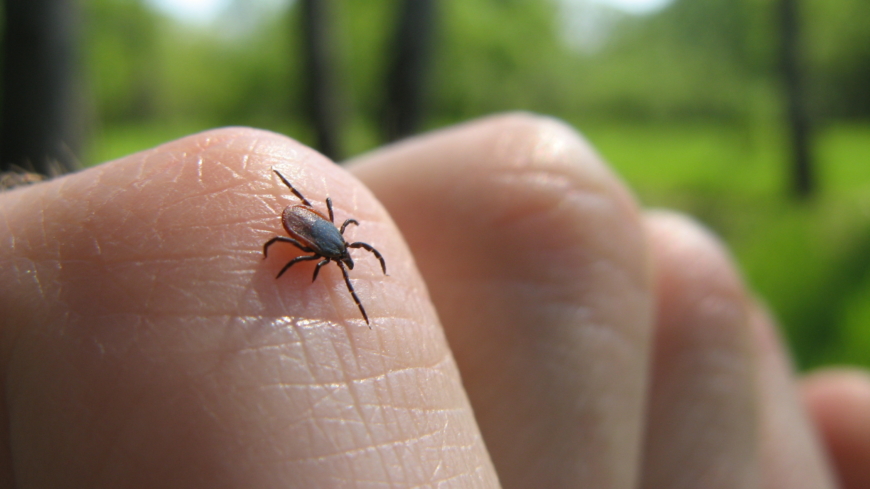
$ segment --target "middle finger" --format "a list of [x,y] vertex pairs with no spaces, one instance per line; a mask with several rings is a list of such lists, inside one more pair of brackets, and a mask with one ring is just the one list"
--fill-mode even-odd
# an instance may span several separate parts
[[386,206],[410,243],[444,326],[489,451],[504,487],[575,487],[630,488],[636,483],[646,378],[652,297],[644,234],[635,203],[621,184],[574,131],[552,120],[515,115],[494,117],[406,142],[364,158],[353,170]]

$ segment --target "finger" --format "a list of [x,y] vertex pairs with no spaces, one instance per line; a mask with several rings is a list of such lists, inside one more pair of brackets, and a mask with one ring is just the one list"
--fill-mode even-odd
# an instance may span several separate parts
[[840,368],[817,371],[802,381],[802,398],[808,407],[809,413],[825,444],[842,489],[865,489],[870,487],[870,419],[870,375],[864,370]]
[[750,324],[752,328],[752,338],[758,364],[758,388],[760,404],[759,414],[760,424],[763,487],[767,489],[825,489],[837,487],[832,476],[821,442],[807,414],[804,404],[800,398],[794,373],[787,354],[770,316],[760,305],[753,305],[750,311]]
[[[325,487],[366,485],[425,486],[447,481],[470,487],[493,487],[497,484],[451,357],[409,253],[385,211],[357,181],[313,151],[278,135],[245,129],[226,129],[193,136],[58,180],[0,195],[0,260],[11,265],[0,270],[0,348],[8,418],[10,455],[17,485],[31,487]],[[386,259],[391,276],[384,277],[377,260],[364,250],[352,250],[356,265],[349,278],[373,321],[368,329],[337,267],[329,265],[312,285],[313,262],[299,263],[277,281],[276,272],[301,252],[292,245],[277,242],[263,259],[263,243],[281,234],[281,209],[300,202],[271,172],[274,166],[324,214],[326,196],[333,197],[337,220],[353,216],[361,223],[346,233],[377,248]]]
[[387,207],[408,239],[442,320],[486,442],[504,487],[591,487],[630,488],[636,483],[641,410],[644,398],[651,305],[649,270],[639,213],[628,192],[576,133],[556,121],[524,115],[493,117],[402,143],[361,159],[352,169]]
[[647,224],[654,261],[658,306],[642,480],[644,488],[755,488],[759,482],[758,443],[753,355],[747,314],[748,308],[744,288],[727,254],[715,238],[690,220],[676,214],[658,211],[647,215]]

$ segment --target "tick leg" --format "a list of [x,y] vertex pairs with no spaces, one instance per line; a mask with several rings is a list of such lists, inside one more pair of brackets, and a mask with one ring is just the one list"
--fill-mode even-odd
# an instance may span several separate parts
[[350,218],[352,219],[347,219],[342,225],[340,229],[340,234],[343,234],[347,226],[351,224],[355,224],[355,225],[359,226],[359,222],[354,219]]
[[263,248],[264,256],[264,260],[267,256],[267,251],[270,246],[276,242],[284,242],[292,244],[304,252],[314,252],[313,250],[303,245],[296,240],[288,237],[280,236],[276,236],[265,243]]
[[380,262],[384,274],[387,275],[385,261],[382,255],[374,248],[370,245],[366,243],[362,242],[355,242],[348,245],[346,245],[350,248],[363,248],[373,253]]
[[313,282],[315,281],[319,273],[320,268],[330,262],[330,258],[327,258],[318,263],[314,271],[312,281]]
[[334,216],[332,202],[330,197],[327,197],[326,201],[329,217],[331,222],[334,224]]
[[307,206],[312,207],[312,205],[299,191],[295,189],[289,181],[280,173],[276,170],[273,169],[273,171],[292,192]]
[[369,326],[369,329],[371,329],[370,321],[361,302],[354,289],[351,283],[345,265],[340,261],[336,261],[343,274],[346,284],[351,295],[362,314],[366,322]]
[[285,265],[277,275],[276,279],[283,275],[290,267],[299,262],[304,261],[308,261],[315,260],[321,258],[319,255],[307,255],[303,256],[300,256],[292,260]]

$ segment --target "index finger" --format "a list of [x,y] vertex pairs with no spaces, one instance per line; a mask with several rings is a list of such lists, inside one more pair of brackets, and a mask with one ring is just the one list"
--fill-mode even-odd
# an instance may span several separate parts
[[[74,175],[0,196],[0,259],[13,265],[0,270],[0,327],[9,433],[6,466],[19,484],[43,487],[319,487],[358,482],[412,486],[455,478],[483,488],[497,485],[449,352],[413,260],[387,214],[362,185],[314,151],[278,135],[246,129],[226,129],[196,135]],[[274,166],[323,213],[327,195],[334,199],[336,221],[354,217],[361,223],[346,234],[373,244],[387,259],[391,275],[385,278],[376,259],[358,254],[350,278],[374,325],[368,330],[338,268],[331,265],[311,284],[314,263],[300,263],[276,281],[275,276],[287,261],[303,253],[291,246],[273,248],[263,261],[263,243],[282,233],[280,215],[283,208],[299,202],[271,172]]]

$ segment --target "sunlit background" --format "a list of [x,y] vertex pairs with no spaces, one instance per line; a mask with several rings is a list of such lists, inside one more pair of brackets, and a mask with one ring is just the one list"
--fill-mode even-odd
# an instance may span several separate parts
[[[230,5],[232,0],[148,0],[149,4],[162,13],[176,21],[193,24],[206,24],[216,19]],[[586,3],[610,7],[634,14],[649,14],[661,9],[669,4],[674,0],[588,0],[558,0],[565,4],[579,5]],[[293,0],[256,0],[260,3],[269,4],[279,7],[289,6]]]
[[[419,49],[408,59],[415,68],[416,117],[408,127],[423,131],[505,110],[528,110],[560,117],[581,131],[637,192],[644,205],[675,207],[696,216],[720,234],[733,249],[750,282],[782,322],[803,369],[824,363],[870,364],[870,1],[862,0],[434,0]],[[390,132],[387,116],[397,98],[390,77],[402,50],[396,41],[406,2],[398,0],[331,1],[319,27],[325,35],[332,82],[326,91],[331,142],[327,149],[312,117],[311,71],[307,62],[302,0],[81,0],[77,56],[81,143],[70,146],[80,164],[95,164],[201,130],[224,125],[249,125],[282,132],[344,160],[406,133]],[[801,146],[805,151],[805,175],[794,165]]]

